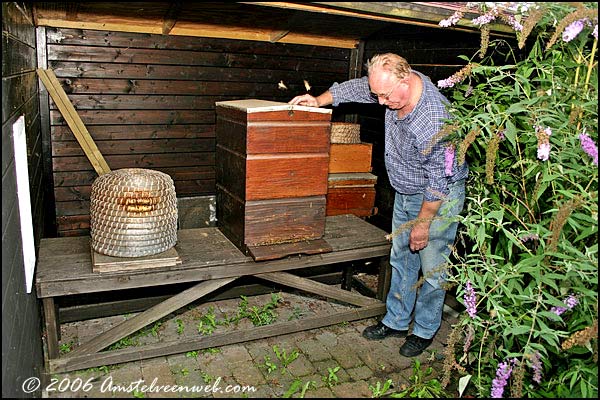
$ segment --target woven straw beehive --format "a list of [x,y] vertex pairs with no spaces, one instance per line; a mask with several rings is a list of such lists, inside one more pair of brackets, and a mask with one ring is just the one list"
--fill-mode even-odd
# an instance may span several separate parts
[[113,171],[98,177],[92,184],[90,201],[91,235],[92,249],[98,253],[118,257],[139,257],[157,254],[165,251],[174,246],[177,240],[177,206],[176,195],[173,181],[169,175],[154,170],[135,168],[128,168]]
[[336,144],[347,144],[360,143],[360,124],[341,122],[332,122],[331,127],[330,142]]

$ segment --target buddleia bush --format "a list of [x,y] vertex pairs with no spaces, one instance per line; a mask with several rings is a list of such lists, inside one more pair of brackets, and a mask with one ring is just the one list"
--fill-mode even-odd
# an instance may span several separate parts
[[[461,216],[457,247],[453,253],[450,282],[466,309],[449,338],[445,361],[444,386],[460,378],[460,391],[468,390],[480,397],[598,397],[597,343],[598,295],[598,126],[597,3],[475,3],[481,4],[479,17],[466,22],[481,27],[481,47],[477,54],[461,56],[467,66],[437,84],[451,101],[452,120],[441,131],[446,147],[447,164],[467,162],[470,168],[465,209]],[[490,36],[490,27],[496,23],[507,24],[515,31],[514,39]],[[439,24],[448,27],[466,20],[462,10]]]

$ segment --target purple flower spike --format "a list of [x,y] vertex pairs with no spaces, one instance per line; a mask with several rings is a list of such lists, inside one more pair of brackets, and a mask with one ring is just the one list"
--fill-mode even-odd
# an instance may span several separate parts
[[496,378],[492,382],[491,398],[502,398],[503,396],[504,389],[511,375],[512,371],[512,366],[505,362],[501,362],[498,366],[496,373]]
[[445,174],[448,176],[452,175],[452,170],[454,163],[454,157],[455,155],[454,146],[450,145],[445,147]]
[[467,312],[471,318],[475,318],[477,310],[476,309],[476,295],[470,281],[467,281],[465,290],[464,301],[467,311]]
[[592,158],[594,164],[598,166],[598,149],[596,145],[592,139],[587,135],[583,133],[579,135],[579,137],[582,149]]
[[583,30],[584,26],[584,20],[582,19],[580,20],[574,21],[574,22],[567,26],[563,32],[562,37],[562,38],[564,42],[568,42],[572,40]]
[[537,158],[543,161],[547,161],[549,159],[550,149],[551,147],[549,143],[544,143],[540,144],[537,151]]

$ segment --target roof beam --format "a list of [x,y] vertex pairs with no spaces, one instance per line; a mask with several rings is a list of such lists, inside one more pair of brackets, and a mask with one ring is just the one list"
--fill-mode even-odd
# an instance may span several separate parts
[[182,1],[176,1],[171,3],[164,18],[162,29],[162,34],[167,35],[169,34],[176,23],[180,13],[182,6]]
[[[389,22],[440,28],[439,21],[452,15],[451,10],[444,13],[440,10],[449,8],[447,7],[433,6],[426,3],[412,2],[321,2],[302,3],[281,2],[240,2],[248,4],[321,13]],[[473,32],[480,30],[469,23],[470,19],[475,18],[480,14],[466,13],[466,17],[462,19],[457,25],[451,28],[455,30]],[[492,33],[513,33],[512,28],[505,25],[496,23],[490,25]]]

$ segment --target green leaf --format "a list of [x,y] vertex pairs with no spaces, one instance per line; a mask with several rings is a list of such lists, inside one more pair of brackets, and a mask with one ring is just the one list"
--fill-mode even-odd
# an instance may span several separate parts
[[504,330],[504,334],[505,336],[512,335],[516,335],[514,336],[520,335],[527,334],[533,329],[529,326],[525,326],[521,325],[514,327],[510,327]]
[[501,225],[504,214],[504,210],[502,209],[498,209],[500,210],[494,210],[488,213],[486,216],[487,217],[491,219],[496,219],[499,225],[500,223]]

